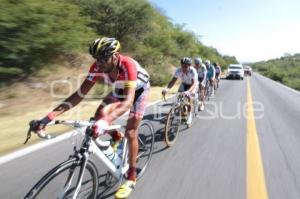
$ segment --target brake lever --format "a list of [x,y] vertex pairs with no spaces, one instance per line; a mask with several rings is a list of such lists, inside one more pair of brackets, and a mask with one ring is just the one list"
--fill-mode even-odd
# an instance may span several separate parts
[[24,143],[24,146],[26,144],[31,137],[31,133],[33,129],[33,125],[34,126],[36,122],[33,120],[31,121],[30,121],[29,125],[29,129],[28,130],[26,139]]
[[163,96],[163,99],[166,103],[166,99],[165,95],[161,95]]
[[30,127],[27,133],[27,136],[25,141],[24,144],[25,145],[31,137],[31,134],[32,128]]
[[[27,133],[27,137],[24,143],[25,145],[31,137],[31,133],[33,130],[34,126],[38,125],[35,123],[37,122],[33,120],[29,123],[29,127],[30,126],[28,131]],[[39,133],[36,133],[38,136],[39,137],[43,139],[50,139],[54,137],[47,134],[43,135]]]

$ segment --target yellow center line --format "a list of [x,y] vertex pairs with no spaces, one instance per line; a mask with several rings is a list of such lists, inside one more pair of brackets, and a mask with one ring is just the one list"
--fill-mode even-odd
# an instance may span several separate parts
[[259,141],[258,139],[255,121],[253,107],[253,102],[251,92],[250,81],[247,77],[247,153],[247,182],[246,180],[247,186],[247,199],[268,199],[268,195],[265,182],[264,171],[261,157]]

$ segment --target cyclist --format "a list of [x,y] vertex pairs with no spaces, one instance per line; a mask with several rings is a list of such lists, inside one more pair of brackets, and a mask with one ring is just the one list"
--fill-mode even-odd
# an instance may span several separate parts
[[[210,60],[206,60],[205,63],[205,64],[207,71],[207,76],[206,89],[208,85],[209,87],[208,83],[210,83],[210,85],[214,86],[215,75],[215,71],[214,67],[210,64]],[[214,89],[212,89],[211,97],[212,96],[214,95]]]
[[214,66],[216,75],[215,74],[216,83],[215,81],[216,88],[219,88],[219,84],[221,72],[221,68],[220,65],[216,62],[213,63]]
[[[180,78],[182,82],[179,88],[178,92],[184,92],[184,94],[188,97],[190,105],[191,104],[191,96],[195,94],[197,90],[198,80],[198,76],[196,71],[195,68],[191,67],[192,62],[190,58],[188,57],[183,57],[181,60],[181,67],[176,69],[176,70],[173,77],[166,87],[163,89],[162,94],[165,96],[169,89],[173,87],[173,86],[179,77]],[[192,112],[191,105],[188,109],[189,113],[187,123],[189,126],[192,122]]]
[[92,65],[86,78],[78,90],[61,104],[41,120],[37,121],[38,125],[35,131],[38,133],[42,133],[46,125],[57,116],[74,107],[80,102],[97,81],[103,81],[114,86],[114,90],[105,97],[94,115],[96,121],[97,121],[93,127],[93,137],[95,138],[104,133],[105,128],[116,119],[130,109],[130,113],[127,122],[125,135],[128,139],[129,147],[129,168],[126,181],[115,194],[116,198],[127,198],[135,187],[136,181],[136,162],[138,151],[138,140],[137,129],[144,115],[145,107],[148,97],[150,88],[149,77],[148,73],[132,58],[119,54],[120,45],[119,41],[114,38],[108,38],[104,37],[96,39],[90,46],[89,52],[95,60],[95,61]]
[[205,99],[204,92],[206,82],[206,78],[207,72],[205,65],[202,63],[202,59],[198,57],[194,59],[194,68],[196,69],[198,76],[199,90],[199,94],[201,102],[200,110],[203,111],[204,109],[204,97]]

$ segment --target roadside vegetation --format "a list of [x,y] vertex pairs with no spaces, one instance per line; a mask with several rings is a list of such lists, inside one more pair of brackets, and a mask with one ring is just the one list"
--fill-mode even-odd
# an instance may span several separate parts
[[269,60],[267,61],[259,62],[252,64],[252,67],[256,70],[263,75],[268,77],[274,80],[284,84],[299,91],[300,91],[300,54],[293,54],[295,55],[286,54],[286,55],[281,57],[281,58]]
[[1,79],[7,81],[19,77],[25,79],[35,75],[37,71],[49,67],[50,64],[57,63],[64,61],[70,61],[70,58],[75,58],[88,50],[88,45],[97,37],[105,36],[114,37],[120,40],[123,52],[136,58],[143,66],[149,70],[152,75],[151,81],[152,85],[162,85],[166,83],[172,71],[171,66],[178,64],[180,57],[187,56],[200,56],[204,59],[208,59],[219,62],[223,66],[236,61],[235,57],[223,56],[215,49],[211,47],[204,46],[199,39],[197,35],[192,32],[185,30],[183,25],[172,23],[170,19],[161,11],[152,5],[146,0],[129,0],[125,1],[117,0],[45,0],[41,1],[35,0],[25,0],[21,1],[11,0],[0,0],[1,4],[3,8],[0,14],[0,48],[1,52],[0,57],[0,69]]
[[[223,67],[231,63],[237,63],[235,57],[221,54],[214,48],[203,45],[198,35],[185,29],[184,25],[174,23],[158,8],[145,0],[50,0],[0,0],[2,7],[0,14],[0,119],[0,154],[8,152],[22,146],[23,141],[29,120],[41,118],[52,108],[77,89],[93,61],[87,53],[89,45],[95,38],[103,36],[114,37],[120,40],[122,53],[132,56],[145,67],[151,76],[151,84],[153,88],[151,95],[151,101],[160,99],[161,87],[166,85],[181,57],[186,56],[194,57],[199,56],[203,59],[208,59],[219,62]],[[72,118],[79,118],[76,114],[80,111],[80,119],[86,119],[93,114],[103,95],[109,90],[101,85],[97,85],[86,100],[72,112]],[[64,129],[59,129],[55,131],[63,133]],[[67,114],[61,118],[71,118]]]

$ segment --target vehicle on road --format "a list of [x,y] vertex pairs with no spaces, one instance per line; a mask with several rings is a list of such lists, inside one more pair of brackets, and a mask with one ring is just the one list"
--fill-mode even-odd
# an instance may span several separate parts
[[251,76],[252,74],[252,68],[249,66],[244,66],[244,72],[245,76]]
[[230,64],[228,68],[227,76],[226,79],[238,79],[243,80],[244,78],[244,69],[242,64]]

